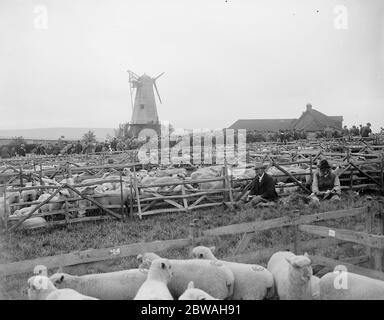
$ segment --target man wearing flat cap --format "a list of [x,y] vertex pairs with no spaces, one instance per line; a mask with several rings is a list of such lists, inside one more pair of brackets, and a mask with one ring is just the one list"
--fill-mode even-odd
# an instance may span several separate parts
[[255,170],[256,175],[252,183],[252,186],[249,193],[247,197],[247,202],[249,201],[252,205],[256,205],[260,203],[265,203],[277,200],[278,196],[275,189],[275,179],[270,175],[266,173],[266,167],[261,165],[256,165]]
[[265,166],[259,165],[261,164],[256,164],[255,171],[256,174],[249,192],[245,200],[244,198],[238,201],[237,205],[246,204],[244,203],[248,202],[252,205],[256,205],[260,203],[265,203],[277,200],[278,196],[275,189],[275,179],[270,175],[265,172],[266,170]]
[[334,201],[340,200],[341,192],[340,186],[340,182],[338,176],[331,171],[331,167],[326,159],[320,161],[318,170],[314,172],[313,178],[312,189],[312,193],[310,196],[312,203],[318,203],[322,199],[330,199]]

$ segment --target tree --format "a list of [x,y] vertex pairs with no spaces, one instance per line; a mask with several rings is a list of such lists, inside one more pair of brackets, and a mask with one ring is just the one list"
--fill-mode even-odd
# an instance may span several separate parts
[[25,146],[26,142],[22,136],[18,136],[20,137],[13,137],[10,143],[9,144],[10,147],[15,147],[16,149],[20,147],[23,143]]
[[95,143],[96,141],[96,136],[94,132],[92,131],[88,131],[88,132],[84,134],[82,140],[87,143]]

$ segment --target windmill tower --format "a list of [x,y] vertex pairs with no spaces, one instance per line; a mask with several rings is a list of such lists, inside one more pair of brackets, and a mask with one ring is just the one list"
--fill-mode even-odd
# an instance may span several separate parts
[[[154,89],[155,88],[160,103],[162,103],[156,83],[157,79],[164,74],[164,72],[154,78],[152,78],[146,74],[139,76],[128,69],[129,76],[131,99],[131,104],[133,109],[129,132],[133,136],[137,136],[140,131],[145,128],[153,129],[158,133],[160,130],[160,125],[155,98]],[[134,104],[132,100],[133,93],[136,88]]]

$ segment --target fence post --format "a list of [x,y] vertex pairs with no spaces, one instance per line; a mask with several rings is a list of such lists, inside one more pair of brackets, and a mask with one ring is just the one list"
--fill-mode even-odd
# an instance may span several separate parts
[[350,176],[350,189],[353,190],[353,176],[354,168],[353,167],[349,168],[351,169]]
[[[301,250],[300,245],[300,235],[299,224],[298,226],[297,224],[292,227],[293,232],[294,252],[296,255],[300,254]],[[298,210],[293,210],[292,215],[293,218],[299,217],[300,215],[300,211]]]
[[137,184],[137,180],[135,166],[134,167],[134,184],[135,192],[137,203],[138,213],[140,220],[142,219],[142,215],[141,208],[140,200],[139,189]]
[[72,173],[71,166],[69,162],[67,162],[67,171],[69,178],[72,178]]
[[10,213],[9,211],[8,213],[8,209],[10,209],[7,205],[6,199],[7,199],[6,193],[7,191],[7,182],[5,182],[4,187],[4,222],[4,227],[7,232],[8,228],[8,217]]
[[130,174],[130,202],[129,200],[130,204],[130,215],[132,219],[134,214],[133,207],[133,194],[132,190],[133,186],[132,177]]
[[228,201],[228,192],[226,191],[227,187],[226,172],[226,168],[225,164],[223,168],[222,168],[223,184],[223,189],[225,189],[224,193],[223,194],[223,201],[226,202]]
[[181,184],[181,194],[183,195],[183,204],[186,212],[189,212],[188,203],[188,202],[187,198],[184,197],[186,194],[185,189],[185,185],[183,184]]
[[195,223],[194,221],[190,223],[189,226],[188,230],[189,234],[189,238],[191,241],[191,246],[194,247],[195,245]]
[[122,175],[122,171],[120,171],[120,178],[119,176],[120,187],[121,193],[120,191],[121,201],[121,211],[122,219],[125,220],[126,218],[125,214],[124,213],[124,201],[123,188]]
[[39,176],[40,184],[43,185],[44,185],[42,178],[42,166],[41,161],[39,167],[40,167]]
[[312,165],[313,167],[313,161],[312,154],[310,154],[310,177],[309,182],[310,186],[312,185],[313,175],[313,170]]
[[20,186],[23,187],[24,187],[23,182],[23,178],[22,171],[23,173],[22,165],[21,163],[19,167],[20,173]]
[[[372,209],[372,199],[371,197],[367,197],[368,204],[367,205],[367,209],[365,221],[366,221],[366,228],[365,232],[369,234],[372,234],[373,227],[374,221],[374,212]],[[366,253],[369,258],[369,264],[370,268],[374,268],[373,250],[371,247],[367,246],[366,247]]]
[[65,197],[65,219],[67,227],[68,227],[70,217],[69,216],[68,205],[68,201]]
[[[374,258],[374,262],[375,270],[382,271],[383,271],[383,267],[384,263],[383,259],[384,257],[384,249],[376,249],[375,247],[374,251],[375,253]],[[383,201],[379,199],[378,203],[379,209],[378,217],[379,215],[379,226],[378,231],[379,235],[383,235],[384,233],[384,218],[383,205]]]
[[197,219],[193,219],[194,227],[194,236],[195,238],[199,238],[201,234],[200,234],[201,232],[199,224],[199,220]]
[[381,190],[382,195],[384,195],[384,156],[382,153],[381,158],[381,165],[380,172],[381,170],[380,174]]
[[234,198],[233,200],[232,184],[233,184],[232,179],[232,175],[229,175],[228,172],[228,168],[227,163],[225,163],[226,181],[227,181],[226,183],[229,190],[228,191],[229,200],[232,206],[233,206]]

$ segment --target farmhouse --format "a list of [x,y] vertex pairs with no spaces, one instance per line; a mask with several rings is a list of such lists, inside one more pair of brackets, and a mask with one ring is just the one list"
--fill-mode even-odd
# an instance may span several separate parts
[[240,119],[230,126],[229,129],[244,129],[252,131],[267,132],[277,132],[281,130],[285,131],[288,130],[301,130],[309,132],[313,132],[322,131],[328,127],[332,129],[341,130],[343,118],[342,116],[328,116],[312,108],[312,104],[307,104],[306,109],[298,119]]

